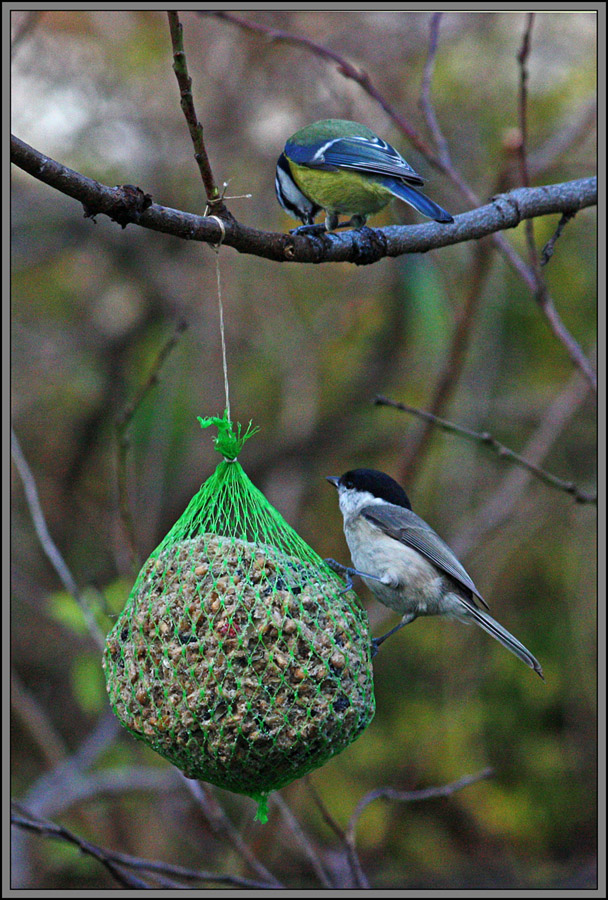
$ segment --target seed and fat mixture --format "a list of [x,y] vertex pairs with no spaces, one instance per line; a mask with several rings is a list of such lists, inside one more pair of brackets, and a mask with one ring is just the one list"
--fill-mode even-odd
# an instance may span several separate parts
[[185,775],[245,793],[275,789],[314,768],[352,742],[371,720],[374,712],[373,683],[366,616],[349,595],[340,595],[340,585],[310,564],[268,546],[208,533],[170,545],[146,563],[124,613],[108,637],[104,660],[108,690],[115,712],[127,728],[184,771]]

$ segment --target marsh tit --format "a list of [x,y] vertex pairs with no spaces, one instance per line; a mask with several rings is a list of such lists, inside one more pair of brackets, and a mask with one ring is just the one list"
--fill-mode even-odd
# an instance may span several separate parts
[[325,231],[333,231],[338,225],[340,215],[348,215],[351,219],[344,224],[359,228],[365,225],[367,217],[380,211],[395,197],[405,201],[425,216],[442,223],[453,222],[453,217],[417,189],[424,181],[395,149],[365,126],[351,121],[336,119],[327,119],[305,126],[289,138],[277,163],[275,185],[278,201],[287,212],[305,224],[296,231],[323,231],[323,225],[312,225],[319,212],[325,211]]
[[326,479],[337,488],[340,508],[344,521],[344,531],[354,568],[336,566],[349,573],[359,575],[381,603],[402,615],[401,623],[373,642],[374,653],[387,637],[419,616],[441,615],[478,625],[543,677],[541,666],[533,655],[513,636],[477,604],[488,607],[472,580],[452,551],[425,521],[413,512],[407,495],[400,485],[389,476],[376,470],[362,468],[349,471],[339,477],[330,476]]

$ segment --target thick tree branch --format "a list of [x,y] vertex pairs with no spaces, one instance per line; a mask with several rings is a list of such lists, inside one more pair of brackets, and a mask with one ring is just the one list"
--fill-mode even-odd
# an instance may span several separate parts
[[[572,213],[597,203],[597,178],[591,177],[568,182],[525,189],[521,188],[495,197],[486,205],[457,216],[453,224],[441,225],[435,222],[411,226],[392,226],[382,229],[366,229],[319,237],[266,232],[251,228],[236,221],[224,221],[225,234],[222,244],[238,251],[275,261],[307,263],[346,262],[369,264],[385,257],[395,257],[409,253],[422,253],[433,249],[483,237],[508,228],[516,227],[522,220],[542,215]],[[37,179],[82,203],[87,217],[104,214],[124,226],[128,222],[185,239],[217,244],[222,238],[221,230],[215,218],[199,216],[142,200],[150,195],[130,186],[109,187],[64,166],[11,135],[11,161]]]

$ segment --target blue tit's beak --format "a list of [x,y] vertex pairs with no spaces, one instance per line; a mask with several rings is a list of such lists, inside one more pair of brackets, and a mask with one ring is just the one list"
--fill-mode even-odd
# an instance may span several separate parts
[[332,484],[337,488],[338,488],[339,484],[339,477],[333,476],[326,476],[326,480]]

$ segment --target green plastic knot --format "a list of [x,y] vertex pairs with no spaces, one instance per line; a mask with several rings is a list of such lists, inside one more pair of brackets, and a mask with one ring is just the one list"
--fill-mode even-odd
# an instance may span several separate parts
[[245,442],[259,430],[258,426],[253,427],[250,421],[244,434],[241,436],[241,423],[236,423],[236,434],[232,423],[229,418],[227,409],[222,417],[197,417],[202,428],[206,428],[212,425],[216,426],[218,430],[218,434],[214,440],[215,449],[222,454],[225,460],[230,461],[236,460]]

